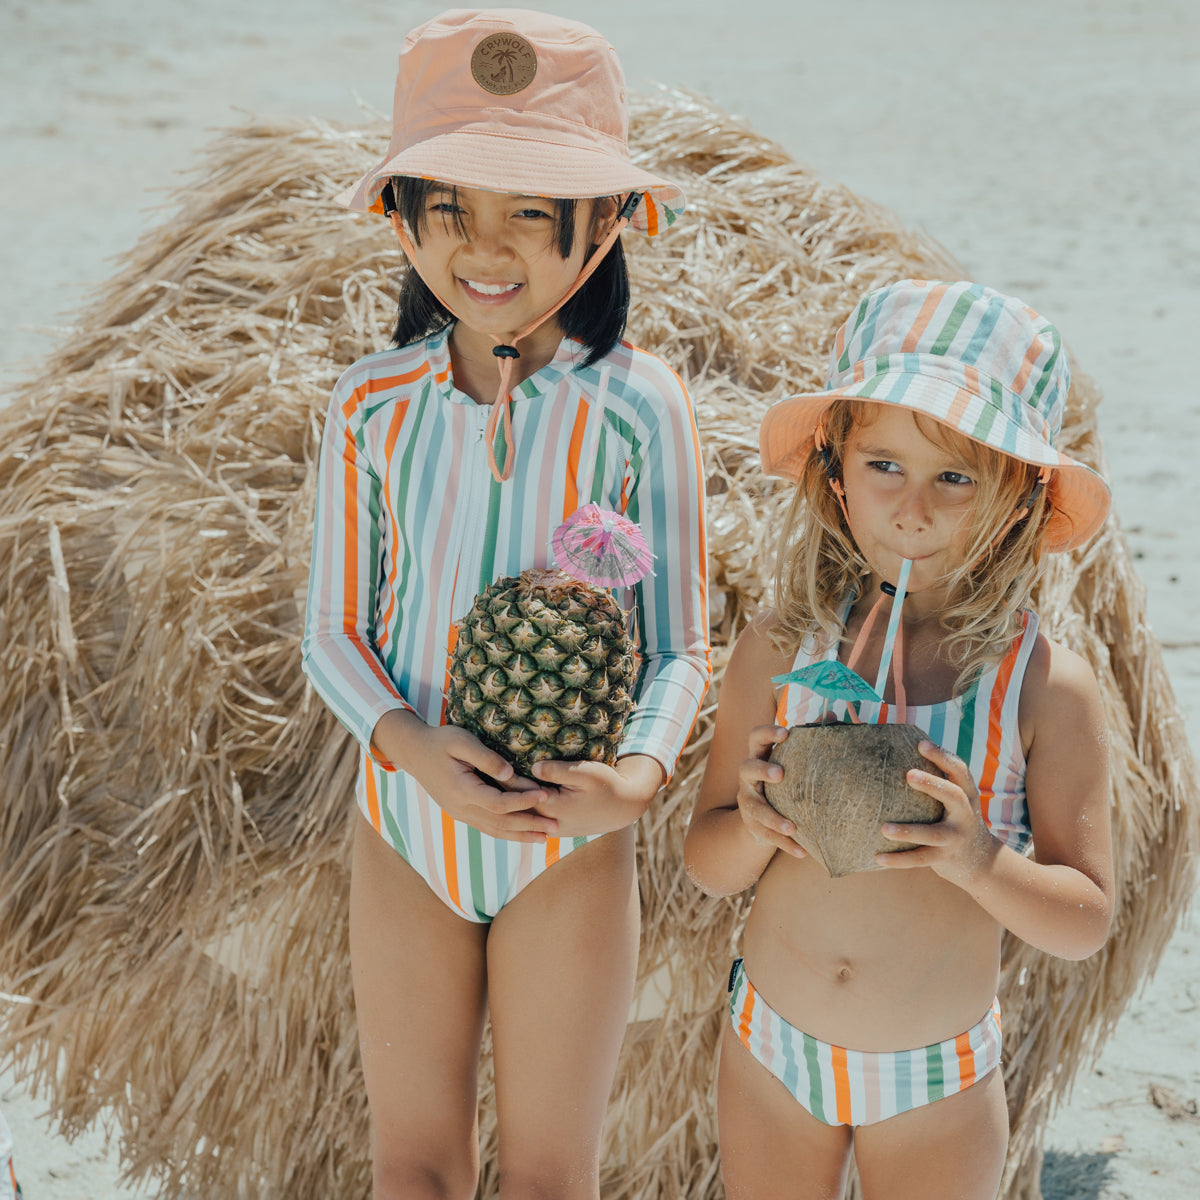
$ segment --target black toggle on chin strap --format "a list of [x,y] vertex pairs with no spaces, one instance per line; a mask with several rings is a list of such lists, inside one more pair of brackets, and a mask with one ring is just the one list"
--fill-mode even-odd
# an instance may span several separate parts
[[893,598],[896,596],[897,592],[896,586],[885,580],[880,581],[880,590],[887,595]]
[[631,219],[638,206],[642,198],[639,192],[634,191],[630,193],[617,214],[617,221],[626,220]]
[[498,344],[492,348],[492,354],[498,358],[507,359],[516,359],[520,357],[519,351],[513,346],[505,344]]

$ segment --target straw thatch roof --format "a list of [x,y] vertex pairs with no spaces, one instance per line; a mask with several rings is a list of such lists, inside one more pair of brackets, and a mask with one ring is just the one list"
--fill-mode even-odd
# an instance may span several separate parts
[[[367,1128],[352,1014],[345,917],[354,748],[299,675],[299,640],[320,427],[330,385],[345,364],[386,340],[400,255],[382,223],[334,208],[329,197],[379,154],[387,130],[341,131],[315,122],[251,123],[216,140],[174,215],[146,236],[0,421],[0,654],[0,987],[24,999],[3,1007],[3,1046],[70,1134],[110,1111],[130,1176],[158,1178],[164,1196],[261,1197],[366,1194]],[[696,400],[709,479],[713,630],[718,681],[733,637],[762,604],[784,492],[757,473],[756,425],[773,398],[820,382],[832,333],[864,289],[906,275],[961,276],[942,250],[697,99],[668,93],[638,104],[633,138],[645,163],[683,183],[692,203],[686,220],[653,244],[627,237],[636,289],[631,335],[682,371]],[[1044,1121],[1155,964],[1194,881],[1197,777],[1126,546],[1113,519],[1087,551],[1057,560],[1039,595],[1048,631],[1082,653],[1098,671],[1111,725],[1119,909],[1109,947],[1086,963],[1055,962],[1010,939],[1002,989],[1014,1135],[1008,1197],[1036,1197]],[[606,1195],[703,1199],[720,1195],[711,1089],[725,973],[745,904],[703,897],[684,877],[680,849],[710,730],[715,688],[672,786],[640,827],[644,928],[639,997],[611,1109]],[[1065,440],[1070,452],[1100,466],[1095,384],[1077,371]],[[494,1139],[485,1086],[484,1143]]]

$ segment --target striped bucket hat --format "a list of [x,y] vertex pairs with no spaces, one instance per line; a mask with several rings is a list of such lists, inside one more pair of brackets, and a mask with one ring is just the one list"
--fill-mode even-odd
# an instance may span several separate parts
[[1067,357],[1057,327],[1019,301],[976,283],[905,280],[866,294],[837,333],[826,385],[823,392],[789,397],[769,408],[759,432],[762,463],[765,473],[799,481],[813,447],[815,430],[828,406],[840,395],[902,406],[934,418],[985,445],[1048,470],[1047,495],[1051,511],[1043,543],[1048,551],[1062,551],[1082,545],[1100,529],[1110,507],[1110,489],[1094,470],[1053,448],[1061,428],[1070,379]]

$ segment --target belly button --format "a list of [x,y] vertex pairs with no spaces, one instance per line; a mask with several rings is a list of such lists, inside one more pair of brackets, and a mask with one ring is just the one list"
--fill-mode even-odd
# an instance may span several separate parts
[[840,982],[850,982],[854,977],[854,968],[848,963],[843,963],[836,969],[836,979]]

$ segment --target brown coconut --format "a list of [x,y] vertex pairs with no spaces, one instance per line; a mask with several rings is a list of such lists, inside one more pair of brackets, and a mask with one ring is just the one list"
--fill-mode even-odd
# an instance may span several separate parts
[[878,869],[876,854],[913,848],[915,843],[886,838],[879,830],[884,821],[927,824],[942,820],[944,805],[907,784],[906,774],[912,767],[943,775],[916,747],[929,734],[912,724],[859,724],[827,723],[790,727],[787,739],[774,748],[770,759],[784,768],[783,780],[765,785],[766,798],[776,810],[796,825],[794,839],[835,878],[859,871]]

